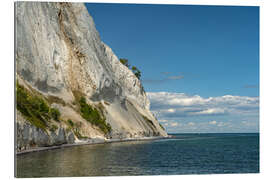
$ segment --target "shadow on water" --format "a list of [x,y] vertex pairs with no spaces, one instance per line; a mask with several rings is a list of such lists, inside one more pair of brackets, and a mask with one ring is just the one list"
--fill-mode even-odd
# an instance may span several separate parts
[[17,177],[44,177],[67,176],[107,176],[112,175],[116,176],[125,175],[144,175],[177,174],[198,174],[221,173],[259,173],[259,136],[258,135],[213,135],[188,135],[177,135],[174,139],[146,141],[120,142],[116,143],[91,145],[76,146],[67,148],[31,153],[17,156]]

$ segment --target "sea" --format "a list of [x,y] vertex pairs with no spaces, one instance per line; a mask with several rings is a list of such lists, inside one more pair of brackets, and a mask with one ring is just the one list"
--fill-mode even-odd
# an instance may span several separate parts
[[175,138],[146,141],[140,141],[118,142],[105,144],[85,145],[30,153],[26,154],[16,155],[16,177],[56,177],[101,176],[122,176],[145,175],[171,175],[194,174],[220,174],[243,173],[259,173],[259,133],[210,133],[208,134],[172,134]]

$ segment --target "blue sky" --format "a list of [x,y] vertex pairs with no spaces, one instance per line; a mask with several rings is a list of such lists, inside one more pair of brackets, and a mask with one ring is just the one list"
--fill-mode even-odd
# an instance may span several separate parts
[[142,72],[142,82],[151,102],[151,109],[169,132],[258,132],[259,126],[259,7],[209,6],[161,5],[115,4],[96,4],[90,3],[86,5],[90,14],[93,18],[102,40],[111,47],[117,56],[129,59],[130,64],[137,66]]

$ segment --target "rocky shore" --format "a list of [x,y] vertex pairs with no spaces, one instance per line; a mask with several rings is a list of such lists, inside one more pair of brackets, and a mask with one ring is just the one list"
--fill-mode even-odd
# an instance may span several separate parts
[[151,137],[135,138],[116,139],[111,139],[93,138],[85,140],[77,140],[75,143],[71,144],[64,144],[56,146],[40,147],[25,150],[19,151],[21,152],[16,152],[16,155],[18,155],[35,152],[44,151],[49,150],[58,149],[75,146],[86,145],[102,144],[113,143],[121,142],[138,141],[149,141],[163,139],[168,139],[173,137],[171,136],[166,137],[160,136],[155,136]]

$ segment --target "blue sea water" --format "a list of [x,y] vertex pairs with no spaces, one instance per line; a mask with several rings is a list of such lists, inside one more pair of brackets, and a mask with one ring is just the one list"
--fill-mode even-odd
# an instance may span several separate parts
[[192,174],[216,174],[239,173],[259,173],[259,133],[248,133],[216,134],[212,133],[210,134],[173,134],[174,139],[167,139],[148,141],[142,141],[124,142],[104,144],[77,146],[66,148],[47,151],[36,152],[22,155],[17,155],[17,177],[48,177],[71,176],[107,176],[138,175],[169,175]]

